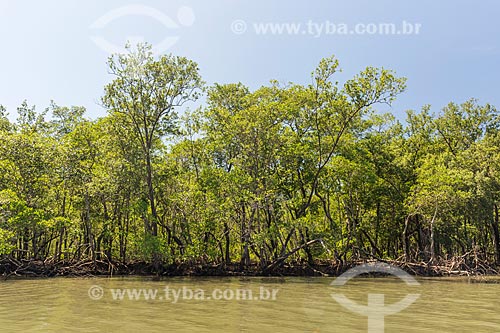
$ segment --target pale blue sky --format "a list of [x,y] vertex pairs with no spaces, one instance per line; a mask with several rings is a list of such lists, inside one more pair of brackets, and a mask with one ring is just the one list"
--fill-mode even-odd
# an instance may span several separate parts
[[[406,109],[418,109],[425,104],[431,104],[436,111],[450,101],[461,102],[471,97],[500,106],[499,87],[500,75],[500,2],[495,0],[471,1],[403,1],[399,0],[365,1],[221,1],[156,1],[48,0],[42,1],[0,0],[0,103],[6,106],[11,114],[15,114],[15,108],[25,99],[43,110],[52,98],[58,105],[84,105],[92,118],[104,115],[105,111],[98,104],[104,85],[110,78],[107,72],[106,61],[108,54],[90,39],[97,35],[117,45],[123,45],[128,36],[143,36],[146,41],[155,44],[167,37],[178,37],[177,42],[166,51],[185,56],[198,62],[204,79],[209,83],[242,82],[254,88],[267,83],[271,78],[286,82],[308,83],[310,74],[320,59],[335,53],[344,71],[339,76],[340,82],[370,65],[394,69],[399,75],[408,77],[408,88],[389,111],[401,118]],[[372,36],[368,35],[324,35],[317,38],[310,35],[258,35],[251,29],[254,22],[300,22],[305,24],[310,20],[319,23],[327,21],[346,24],[392,22],[398,24],[404,20],[422,25],[419,35]],[[145,8],[150,7],[168,16],[176,23],[179,8],[189,6],[196,16],[192,26],[179,25],[177,29],[168,28],[153,17],[137,15],[122,16],[101,29],[91,29],[91,24],[110,11],[132,4]],[[231,31],[231,23],[238,19],[248,22],[248,30],[239,36]]]

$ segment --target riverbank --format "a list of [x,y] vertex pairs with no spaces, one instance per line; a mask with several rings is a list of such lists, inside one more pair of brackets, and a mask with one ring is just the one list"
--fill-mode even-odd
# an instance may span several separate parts
[[[78,277],[107,276],[238,276],[338,276],[349,269],[361,264],[374,261],[372,260],[363,260],[350,262],[316,261],[313,265],[300,261],[292,261],[276,266],[270,265],[266,267],[256,264],[252,264],[244,268],[240,267],[239,263],[225,264],[193,263],[182,263],[156,266],[150,263],[139,261],[127,263],[92,260],[73,262],[61,261],[57,262],[30,260],[32,261],[17,260],[8,258],[0,260],[0,275],[5,278],[14,277],[55,277],[59,276]],[[381,261],[396,266],[415,276],[429,277],[454,276],[499,275],[499,268],[483,263],[477,263],[473,267],[463,264],[458,265],[448,262],[443,262],[434,264],[419,262],[408,262],[385,260]]]

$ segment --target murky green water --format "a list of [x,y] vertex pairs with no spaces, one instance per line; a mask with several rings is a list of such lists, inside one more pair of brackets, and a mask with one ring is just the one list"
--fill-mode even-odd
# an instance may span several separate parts
[[[419,279],[420,286],[408,286],[396,278],[362,279],[351,280],[343,287],[330,287],[333,278],[253,278],[249,279],[233,278],[178,278],[155,281],[145,278],[103,278],[91,279],[57,278],[33,280],[9,280],[0,282],[0,332],[7,332],[358,332],[368,332],[368,317],[350,312],[332,298],[331,293],[342,294],[361,305],[367,305],[368,294],[385,294],[385,304],[394,303],[409,294],[420,294],[419,298],[405,310],[384,318],[386,332],[500,332],[500,283],[472,283],[467,279]],[[273,289],[278,292],[272,300]],[[119,300],[121,291],[124,299]],[[146,300],[145,291],[150,299]]]

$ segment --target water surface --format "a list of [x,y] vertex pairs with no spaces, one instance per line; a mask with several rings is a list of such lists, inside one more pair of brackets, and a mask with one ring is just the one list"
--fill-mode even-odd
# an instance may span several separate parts
[[[54,278],[48,279],[0,281],[0,331],[5,332],[351,332],[368,332],[367,317],[348,311],[331,297],[331,293],[341,293],[359,304],[367,304],[368,294],[385,294],[385,304],[394,303],[409,294],[421,294],[412,305],[399,313],[385,317],[385,332],[500,332],[500,285],[496,279],[490,278],[483,283],[464,278],[442,279],[419,279],[420,286],[408,286],[396,278],[354,279],[342,287],[330,287],[333,278],[175,278],[156,281],[150,278]],[[130,299],[126,293],[121,301],[112,293],[127,288],[141,290],[158,290],[154,299],[146,300],[142,293],[138,299]],[[240,290],[252,292],[252,299],[242,292],[240,299],[235,298]],[[275,300],[268,293],[278,289]],[[203,299],[193,299],[196,291],[198,297]],[[175,301],[174,292],[179,296]]]

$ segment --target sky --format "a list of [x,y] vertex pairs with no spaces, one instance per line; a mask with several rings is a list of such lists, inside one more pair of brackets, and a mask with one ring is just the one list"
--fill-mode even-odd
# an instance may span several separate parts
[[[12,119],[16,118],[16,109],[25,99],[42,111],[53,100],[59,105],[86,106],[90,119],[107,115],[99,103],[105,84],[111,80],[106,63],[110,53],[119,51],[127,41],[144,41],[153,45],[156,54],[172,53],[190,58],[198,63],[202,77],[208,84],[241,82],[255,89],[275,79],[281,82],[310,83],[310,74],[322,58],[336,55],[343,71],[335,79],[342,83],[368,66],[383,67],[407,78],[407,89],[391,107],[381,106],[382,112],[390,112],[402,119],[407,109],[418,110],[427,103],[437,112],[450,101],[460,103],[471,98],[500,107],[500,25],[498,21],[500,2],[493,0],[471,1],[405,1],[401,0],[329,1],[287,1],[255,0],[251,1],[207,0],[144,1],[92,0],[0,0],[0,103],[6,107]],[[398,33],[382,33],[381,24],[391,23]]]

